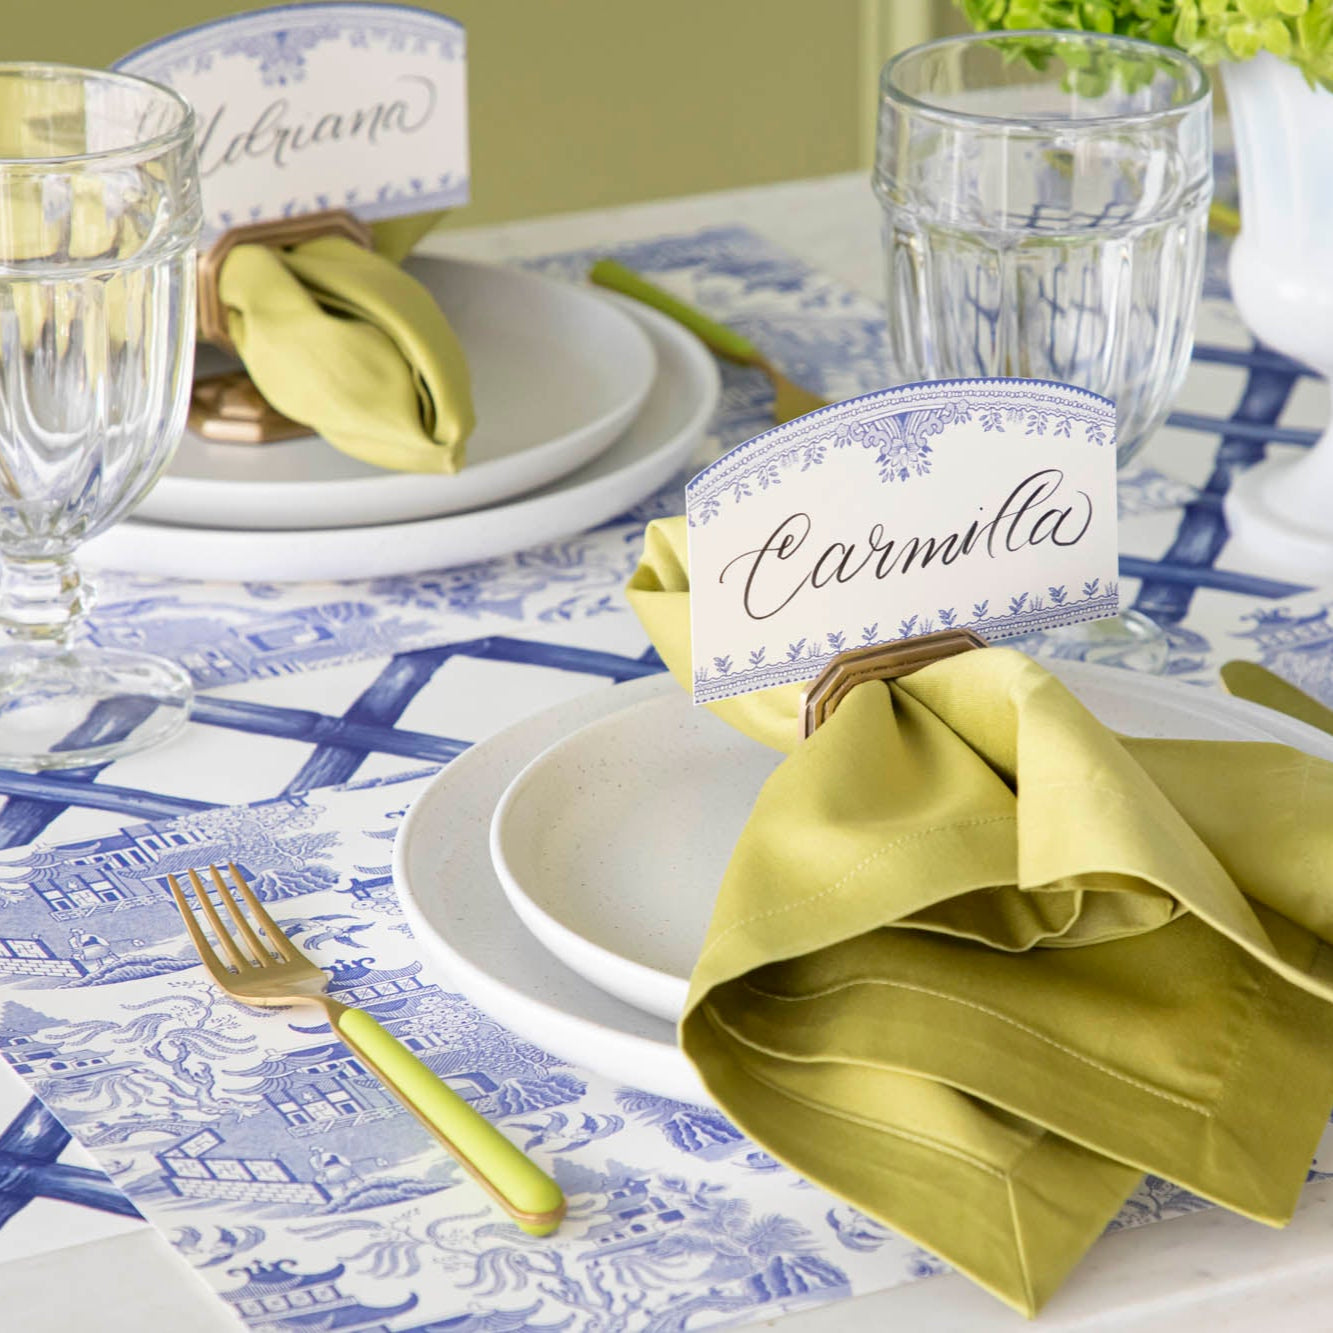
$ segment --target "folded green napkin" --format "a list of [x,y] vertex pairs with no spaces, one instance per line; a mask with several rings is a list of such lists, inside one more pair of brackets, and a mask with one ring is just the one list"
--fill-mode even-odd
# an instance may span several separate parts
[[[1036,1312],[1148,1171],[1270,1225],[1289,1219],[1333,1100],[1333,766],[1281,745],[1129,739],[1109,732],[1035,661],[995,647],[950,658],[895,682],[860,685],[808,741],[797,742],[795,686],[728,699],[714,711],[749,735],[789,753],[764,786],[729,863],[692,982],[679,1040],[721,1108],[777,1158],[951,1262],[1021,1312]],[[684,520],[653,523],[628,595],[664,660],[687,688],[691,672]]]
[[219,297],[229,313],[228,332],[257,388],[276,409],[314,430],[340,450],[375,466],[404,471],[455,473],[464,463],[464,443],[474,424],[468,368],[459,341],[430,292],[400,269],[398,262],[436,218],[434,214],[375,226],[375,251],[365,250],[343,237],[321,237],[282,250],[260,245],[239,245],[226,258],[219,276]]

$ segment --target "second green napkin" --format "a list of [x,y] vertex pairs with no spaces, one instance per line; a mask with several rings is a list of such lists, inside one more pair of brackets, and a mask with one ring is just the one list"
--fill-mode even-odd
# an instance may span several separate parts
[[[894,683],[859,686],[809,741],[796,743],[794,687],[729,700],[715,710],[747,733],[791,752],[764,786],[726,872],[680,1029],[681,1044],[724,1111],[781,1160],[942,1256],[1028,1315],[1046,1300],[1147,1170],[1271,1225],[1289,1218],[1333,1099],[1333,835],[1333,766],[1278,745],[1124,739],[1108,731],[1038,664],[1012,650],[988,649],[951,658]],[[688,588],[682,520],[653,525],[629,597],[677,678],[689,681]]]
[[228,256],[219,275],[219,295],[229,314],[228,331],[253,381],[267,400],[282,413],[309,427],[345,453],[385,469],[452,474],[464,464],[464,443],[474,424],[468,367],[459,341],[430,292],[398,266],[401,259],[434,219],[433,215],[375,226],[375,251],[366,250],[342,237],[322,237],[283,249],[254,245],[237,246]]

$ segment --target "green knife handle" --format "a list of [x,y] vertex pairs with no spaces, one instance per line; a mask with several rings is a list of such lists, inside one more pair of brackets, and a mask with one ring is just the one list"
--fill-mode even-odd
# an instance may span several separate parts
[[589,278],[594,283],[638,300],[665,314],[690,330],[713,351],[724,358],[746,365],[761,365],[763,356],[754,345],[741,334],[715,321],[656,286],[625,266],[613,260],[600,260],[589,270]]
[[546,1236],[555,1230],[565,1210],[565,1200],[558,1185],[486,1119],[464,1101],[368,1013],[329,1002],[329,1016],[335,1030],[408,1109],[412,1111],[456,1159],[529,1234]]

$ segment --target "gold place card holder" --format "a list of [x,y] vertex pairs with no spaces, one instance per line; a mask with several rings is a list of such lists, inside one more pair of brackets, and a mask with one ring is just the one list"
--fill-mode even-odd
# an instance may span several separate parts
[[960,628],[946,630],[897,641],[850,650],[837,655],[809,684],[802,695],[799,723],[801,740],[808,739],[831,714],[846,695],[858,685],[874,680],[888,681],[902,677],[930,664],[975,649],[988,647],[986,640],[972,631]]
[[[238,245],[258,244],[284,248],[323,236],[341,236],[367,249],[374,244],[369,226],[345,210],[334,209],[238,226],[224,231],[198,259],[197,283],[198,337],[228,353],[236,353],[228,332],[228,315],[219,293],[218,281],[224,261]],[[210,441],[253,445],[285,440],[310,433],[309,427],[285,417],[267,402],[243,368],[196,378],[188,418],[190,427]]]

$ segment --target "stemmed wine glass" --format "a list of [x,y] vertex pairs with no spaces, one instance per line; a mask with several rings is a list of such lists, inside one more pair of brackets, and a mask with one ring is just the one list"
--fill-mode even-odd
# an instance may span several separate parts
[[167,88],[122,74],[45,64],[0,64],[0,766],[32,770],[88,765],[161,741],[184,723],[193,688],[188,675],[173,663],[146,655],[98,647],[93,636],[75,634],[93,602],[71,556],[80,543],[122,518],[160,475],[178,443],[188,406],[194,338],[195,246],[201,219],[194,118],[188,103]]
[[[882,74],[875,186],[884,210],[890,342],[895,371],[903,381],[979,377],[1050,379],[1095,391],[1117,404],[1117,465],[1128,463],[1162,422],[1189,366],[1202,276],[1212,178],[1210,85],[1206,73],[1192,57],[1148,43],[1090,33],[1015,32],[965,35],[912,48],[889,61]],[[1052,632],[1056,652],[1158,671],[1166,659],[1166,637],[1147,617],[1133,613]]]

